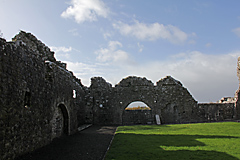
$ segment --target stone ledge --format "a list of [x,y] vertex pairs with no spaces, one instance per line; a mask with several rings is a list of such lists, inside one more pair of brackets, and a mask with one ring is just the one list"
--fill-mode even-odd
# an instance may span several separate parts
[[81,125],[79,128],[78,126],[78,130],[79,132],[90,127],[91,126],[93,125],[91,124],[85,124]]

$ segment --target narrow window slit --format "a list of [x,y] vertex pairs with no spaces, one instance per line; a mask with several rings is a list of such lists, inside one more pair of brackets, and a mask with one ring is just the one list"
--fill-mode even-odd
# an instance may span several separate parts
[[31,93],[28,91],[25,92],[24,102],[24,106],[25,108],[29,108],[30,106]]

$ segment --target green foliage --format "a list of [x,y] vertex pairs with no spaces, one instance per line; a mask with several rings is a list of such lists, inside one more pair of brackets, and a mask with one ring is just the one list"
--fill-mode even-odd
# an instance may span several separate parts
[[222,123],[209,123],[187,124],[165,125],[158,126],[156,125],[148,126],[150,125],[126,126],[119,126],[110,149],[106,157],[106,160],[129,160],[127,159],[136,160],[158,159],[165,160],[180,160],[182,159],[187,160],[191,159],[204,160],[210,160],[214,159],[223,160],[235,160],[240,159],[240,123],[234,122],[226,122]]

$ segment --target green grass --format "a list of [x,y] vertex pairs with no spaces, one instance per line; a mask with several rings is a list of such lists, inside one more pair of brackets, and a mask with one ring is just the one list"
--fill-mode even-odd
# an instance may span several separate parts
[[122,126],[118,127],[117,131],[114,138],[113,142],[106,156],[105,160],[157,160],[183,160],[211,160],[215,159],[220,160],[236,160],[240,159],[240,123],[234,122],[225,122],[221,123],[208,123],[186,124],[164,125],[156,126],[158,125],[146,125],[126,126]]

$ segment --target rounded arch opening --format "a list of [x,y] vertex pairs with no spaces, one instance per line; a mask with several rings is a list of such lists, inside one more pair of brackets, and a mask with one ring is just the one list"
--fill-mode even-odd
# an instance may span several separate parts
[[126,110],[151,110],[151,108],[145,103],[141,101],[133,101],[135,102],[131,102],[125,109]]
[[58,107],[61,111],[63,117],[63,121],[62,132],[64,135],[69,135],[69,116],[66,106],[63,104],[59,104]]
[[154,120],[152,113],[152,110],[150,106],[149,106],[145,103],[141,101],[134,101],[130,103],[124,108],[122,116],[122,124],[125,125],[129,125],[146,124],[153,124],[153,120]]

